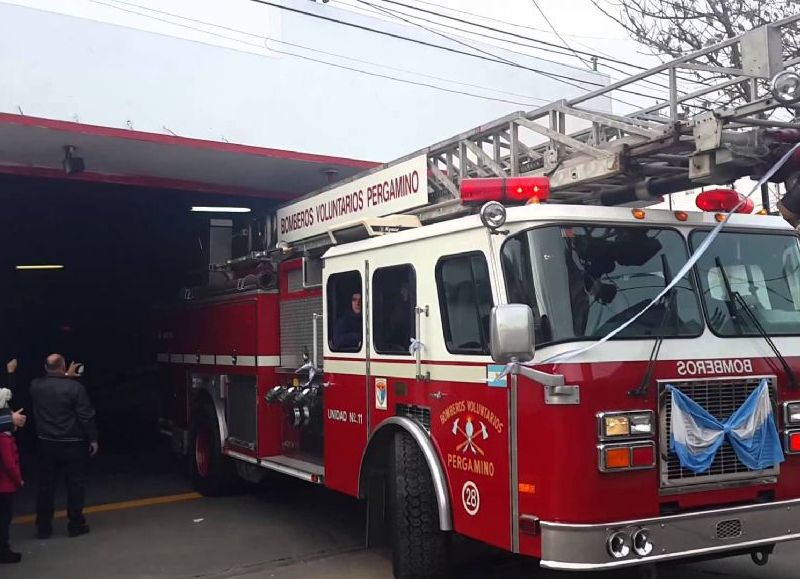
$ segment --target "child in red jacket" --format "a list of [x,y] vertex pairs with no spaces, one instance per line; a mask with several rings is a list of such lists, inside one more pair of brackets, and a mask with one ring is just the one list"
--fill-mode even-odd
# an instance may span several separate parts
[[[18,563],[21,559],[21,554],[10,550],[9,536],[12,514],[14,493],[23,485],[17,448],[15,440],[12,434],[8,432],[0,432],[0,564],[9,563]],[[5,388],[0,388],[0,408],[6,407],[11,397],[11,391]]]

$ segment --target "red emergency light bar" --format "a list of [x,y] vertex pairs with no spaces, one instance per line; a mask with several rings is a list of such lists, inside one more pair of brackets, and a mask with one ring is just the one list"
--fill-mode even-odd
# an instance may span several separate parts
[[[701,211],[714,212],[729,212],[735,210],[736,213],[750,214],[754,208],[754,204],[751,198],[747,198],[732,189],[714,189],[700,193],[696,199],[696,205]],[[741,206],[735,209],[740,202]]]
[[479,178],[463,179],[460,184],[460,194],[462,204],[479,204],[491,201],[511,203],[539,203],[548,199],[550,192],[550,180],[546,177],[533,176],[533,177],[489,178]]

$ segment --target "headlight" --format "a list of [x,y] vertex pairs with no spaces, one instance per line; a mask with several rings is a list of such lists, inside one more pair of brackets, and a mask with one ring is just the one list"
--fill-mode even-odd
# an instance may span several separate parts
[[639,435],[650,435],[653,433],[652,414],[648,412],[648,413],[630,415],[630,430],[632,436]]
[[599,416],[599,433],[601,439],[631,437],[644,437],[653,435],[653,413],[650,411],[641,411],[639,412],[624,412],[602,413]]
[[623,436],[628,436],[630,433],[630,419],[626,416],[608,416],[604,418],[604,436],[608,437]]
[[787,402],[785,405],[785,420],[787,425],[795,425],[800,424],[800,402]]

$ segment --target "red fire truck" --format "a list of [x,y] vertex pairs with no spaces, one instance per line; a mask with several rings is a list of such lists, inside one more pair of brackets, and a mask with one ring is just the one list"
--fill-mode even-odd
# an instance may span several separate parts
[[[543,567],[567,570],[596,570],[639,565],[654,573],[654,564],[670,560],[748,554],[764,564],[776,544],[800,538],[800,246],[796,232],[778,217],[748,214],[753,205],[731,189],[712,188],[697,196],[700,212],[650,209],[664,195],[764,175],[781,158],[786,162],[770,179],[787,185],[787,195],[799,195],[800,134],[790,114],[800,99],[800,78],[774,47],[798,16],[702,51],[724,50],[736,43],[745,63],[735,78],[684,91],[678,83],[703,54],[688,56],[586,96],[504,118],[281,207],[267,222],[272,244],[233,262],[226,282],[186,291],[184,303],[165,316],[159,329],[159,353],[171,406],[169,424],[175,447],[190,458],[196,488],[209,496],[225,492],[237,477],[257,482],[268,469],[367,500],[368,543],[391,540],[396,577],[444,576],[453,532],[539,560]],[[705,471],[689,469],[674,450],[675,408],[669,393],[676,388],[718,421],[725,421],[764,383],[769,393],[768,409],[786,459],[755,469],[746,467],[731,444],[724,442]],[[666,82],[672,89],[668,100],[624,117],[608,112],[609,99],[641,81]],[[709,110],[714,95],[747,86],[736,104]],[[676,277],[698,251],[702,254],[680,279]]]

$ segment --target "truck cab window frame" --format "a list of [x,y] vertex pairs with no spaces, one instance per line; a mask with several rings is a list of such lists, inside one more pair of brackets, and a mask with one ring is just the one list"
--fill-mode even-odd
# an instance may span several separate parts
[[363,293],[362,275],[359,271],[353,270],[331,274],[328,278],[326,285],[326,297],[327,303],[326,330],[329,349],[333,352],[360,352],[364,344]]
[[[599,339],[624,323],[648,304],[689,259],[687,240],[677,229],[659,226],[572,223],[539,226],[518,232],[508,237],[501,248],[500,255],[509,303],[525,303],[533,309],[537,345]],[[614,339],[698,338],[705,328],[695,277],[691,273],[678,282],[667,296]]]
[[[792,233],[756,231],[723,230],[696,263],[695,269],[709,328],[715,335],[725,338],[751,337],[760,335],[747,313],[742,311],[743,305],[733,296],[728,296],[728,288],[741,299],[767,333],[772,336],[800,336],[800,244],[796,235]],[[695,229],[689,236],[690,245],[695,252],[711,230]]]
[[372,338],[373,348],[376,353],[409,356],[410,339],[415,336],[415,323],[414,310],[416,306],[416,271],[410,263],[379,268],[374,271],[371,287],[372,323]]
[[490,274],[486,257],[483,252],[468,252],[444,256],[438,260],[435,273],[444,341],[447,351],[453,354],[480,355],[489,355],[489,331],[491,310],[494,305]]

